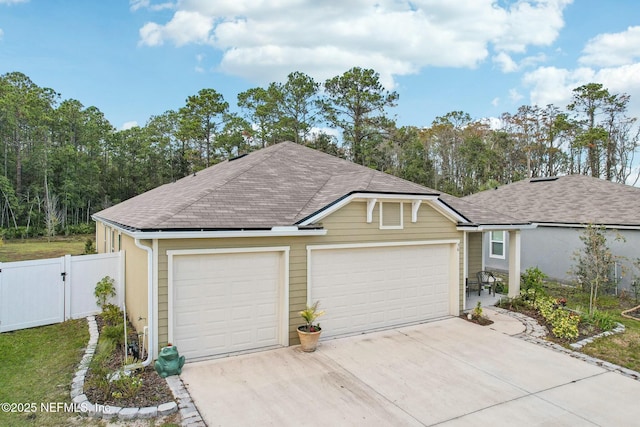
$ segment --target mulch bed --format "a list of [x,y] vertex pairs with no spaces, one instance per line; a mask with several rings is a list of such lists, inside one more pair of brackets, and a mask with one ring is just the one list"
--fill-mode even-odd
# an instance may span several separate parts
[[579,336],[573,340],[559,338],[552,334],[552,325],[537,311],[520,307],[516,308],[503,307],[503,308],[523,314],[535,319],[538,323],[546,327],[549,332],[547,335],[547,339],[556,343],[563,345],[565,345],[580,341],[587,338],[594,336],[603,332],[601,329],[593,325],[587,325],[580,323],[578,327],[579,331]]
[[485,317],[472,317],[470,320],[467,315],[468,314],[461,314],[459,317],[472,323],[479,324],[477,325],[485,326],[490,325],[494,323],[493,321]]
[[[174,397],[165,379],[161,378],[155,371],[152,364],[135,373],[142,379],[142,386],[136,395],[131,398],[115,398],[111,395],[103,392],[103,390],[95,388],[87,389],[92,373],[90,368],[85,379],[85,394],[90,402],[105,405],[121,407],[150,407],[173,401]],[[123,346],[117,348],[111,356],[107,364],[111,371],[115,372],[123,366],[124,354]],[[104,324],[100,315],[95,318],[100,332]],[[134,332],[129,334],[128,340],[137,340],[137,336]],[[127,331],[134,331],[133,327],[129,324]]]

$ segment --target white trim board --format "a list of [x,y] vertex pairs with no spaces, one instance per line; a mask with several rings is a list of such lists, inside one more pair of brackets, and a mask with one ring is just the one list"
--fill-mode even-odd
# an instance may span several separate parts
[[[353,193],[301,222],[299,225],[303,226],[313,224],[319,221],[325,217],[335,212],[353,201],[364,201],[371,202],[372,206],[377,202],[384,201],[411,202],[416,200],[427,201],[437,204],[442,211],[446,211],[450,217],[455,215],[455,219],[463,221],[462,217],[456,214],[446,207],[439,200],[437,195],[388,194],[380,193]],[[370,205],[369,210],[374,209]]]

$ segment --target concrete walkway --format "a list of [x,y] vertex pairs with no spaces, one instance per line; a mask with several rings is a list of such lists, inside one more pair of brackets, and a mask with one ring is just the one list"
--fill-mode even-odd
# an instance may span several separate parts
[[277,426],[323,425],[342,426],[419,426],[432,425],[455,426],[483,425],[502,426],[608,426],[637,425],[640,415],[637,398],[640,394],[640,382],[562,353],[511,336],[524,332],[523,324],[509,316],[487,309],[486,313],[495,321],[485,328],[455,317],[419,325],[321,342],[317,352],[308,354],[299,351],[298,346],[184,365],[181,377],[208,426],[272,425]]

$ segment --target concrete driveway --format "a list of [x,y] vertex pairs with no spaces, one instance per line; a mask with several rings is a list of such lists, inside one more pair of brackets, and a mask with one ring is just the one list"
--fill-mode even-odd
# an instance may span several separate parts
[[612,426],[637,425],[640,419],[640,382],[538,345],[510,336],[523,328],[509,322],[483,327],[454,317],[425,324],[321,342],[316,353],[302,353],[297,346],[221,359],[186,364],[181,377],[208,426],[236,426],[263,425],[284,426],[319,425],[344,426],[420,426],[431,425],[454,426],[486,425],[499,426]]

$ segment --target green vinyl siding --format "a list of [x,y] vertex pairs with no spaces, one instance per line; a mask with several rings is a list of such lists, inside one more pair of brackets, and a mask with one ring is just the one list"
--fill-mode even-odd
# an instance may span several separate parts
[[483,270],[482,261],[482,244],[483,240],[482,237],[482,233],[478,232],[473,232],[468,234],[468,267],[467,276],[471,279],[476,280],[476,272]]
[[[320,223],[328,231],[325,236],[245,238],[199,239],[181,239],[162,240],[158,241],[158,308],[159,346],[166,345],[168,337],[168,263],[167,250],[260,247],[289,247],[289,344],[298,344],[298,339],[296,329],[301,323],[298,313],[305,308],[307,296],[307,246],[312,245],[437,240],[459,240],[462,246],[462,232],[456,230],[456,224],[431,207],[427,201],[420,206],[416,223],[411,223],[411,203],[405,203],[403,211],[403,229],[379,229],[379,208],[374,209],[371,223],[366,223],[367,205],[366,201],[353,201],[323,219]],[[459,271],[463,271],[463,248],[460,247]],[[460,294],[462,294],[463,279],[461,273]]]

